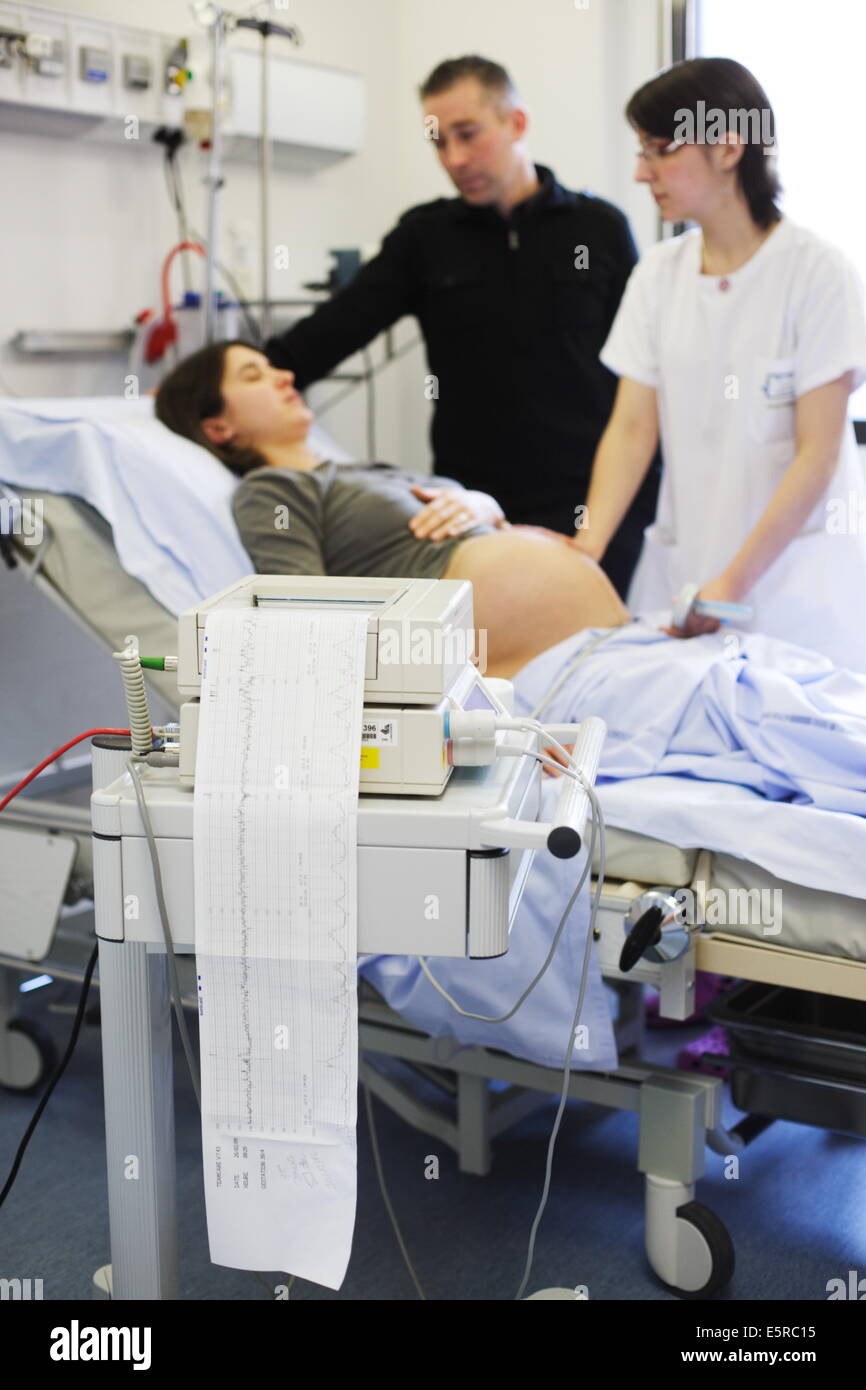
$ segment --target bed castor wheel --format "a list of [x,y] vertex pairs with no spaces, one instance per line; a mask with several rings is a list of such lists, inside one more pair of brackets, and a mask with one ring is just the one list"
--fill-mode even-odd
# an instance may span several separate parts
[[0,1033],[0,1087],[21,1094],[26,1094],[38,1090],[56,1066],[56,1052],[52,1038],[44,1027],[28,1018],[19,1017],[11,1020]]
[[652,1269],[667,1290],[683,1300],[711,1299],[728,1284],[734,1273],[735,1261],[733,1245],[726,1227],[716,1214],[693,1198],[694,1186],[647,1174],[645,1190],[646,1204],[646,1251]]
[[696,1288],[665,1284],[668,1290],[684,1300],[699,1300],[712,1298],[729,1283],[734,1273],[735,1259],[733,1244],[725,1225],[713,1211],[696,1201],[692,1201],[677,1209],[677,1221],[690,1229],[687,1238],[694,1248],[689,1252],[688,1264],[693,1277],[706,1277],[703,1283]]

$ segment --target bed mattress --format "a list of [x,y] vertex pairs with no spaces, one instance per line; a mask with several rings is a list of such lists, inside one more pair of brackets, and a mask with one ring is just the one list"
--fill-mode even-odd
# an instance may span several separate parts
[[[807,952],[866,962],[866,901],[828,890],[822,891],[782,880],[760,866],[727,853],[711,854],[707,886],[722,891],[725,900],[715,899],[726,920],[717,927],[726,934]],[[677,888],[688,886],[697,874],[698,849],[682,849],[656,839],[608,826],[606,842],[606,879],[628,881],[649,887],[666,886]]]

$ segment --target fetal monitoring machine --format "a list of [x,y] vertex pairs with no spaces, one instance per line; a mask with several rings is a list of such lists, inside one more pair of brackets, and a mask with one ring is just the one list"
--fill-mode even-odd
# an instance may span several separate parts
[[[111,736],[94,738],[92,814],[96,923],[100,952],[112,1266],[98,1275],[117,1299],[178,1297],[168,939],[174,953],[195,953],[194,816],[197,744],[208,618],[219,610],[319,613],[340,610],[367,615],[357,831],[357,952],[487,959],[503,954],[534,851],[546,851],[566,860],[580,851],[605,731],[601,719],[542,729],[509,714],[510,684],[484,678],[474,661],[472,586],[463,581],[250,576],[182,614],[178,622],[177,681],[183,703],[179,725],[151,730],[136,643],[119,655],[127,693],[136,777],[131,776],[129,744]],[[541,749],[553,740],[574,745],[571,776],[564,777],[552,821],[540,823]],[[435,921],[418,911],[419,886],[433,884],[440,904]],[[124,1156],[134,1153],[154,1181],[124,1181]],[[159,888],[154,873],[154,854],[162,874]]]

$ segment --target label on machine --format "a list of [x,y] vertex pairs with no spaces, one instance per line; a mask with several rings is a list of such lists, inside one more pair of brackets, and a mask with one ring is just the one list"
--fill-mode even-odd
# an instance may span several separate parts
[[[373,717],[365,714],[362,726],[362,745],[371,747],[384,746],[396,746],[398,742],[398,726],[393,717]],[[378,766],[378,762],[370,764],[364,764],[362,751],[362,766]]]

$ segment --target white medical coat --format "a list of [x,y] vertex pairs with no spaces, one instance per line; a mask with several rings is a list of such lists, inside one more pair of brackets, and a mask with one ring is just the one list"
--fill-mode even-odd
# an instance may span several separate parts
[[[697,229],[653,247],[635,266],[600,360],[613,371],[656,389],[664,467],[656,521],[650,528],[629,597],[633,612],[664,607],[687,580],[705,584],[724,569],[761,515],[795,456],[795,399],[853,369],[857,388],[866,378],[866,321],[862,283],[843,253],[785,217],[747,263],[725,277],[700,274],[701,232]],[[751,629],[802,644],[854,669],[866,669],[866,485],[850,420],[832,482],[795,538],[746,597],[756,610]]]

